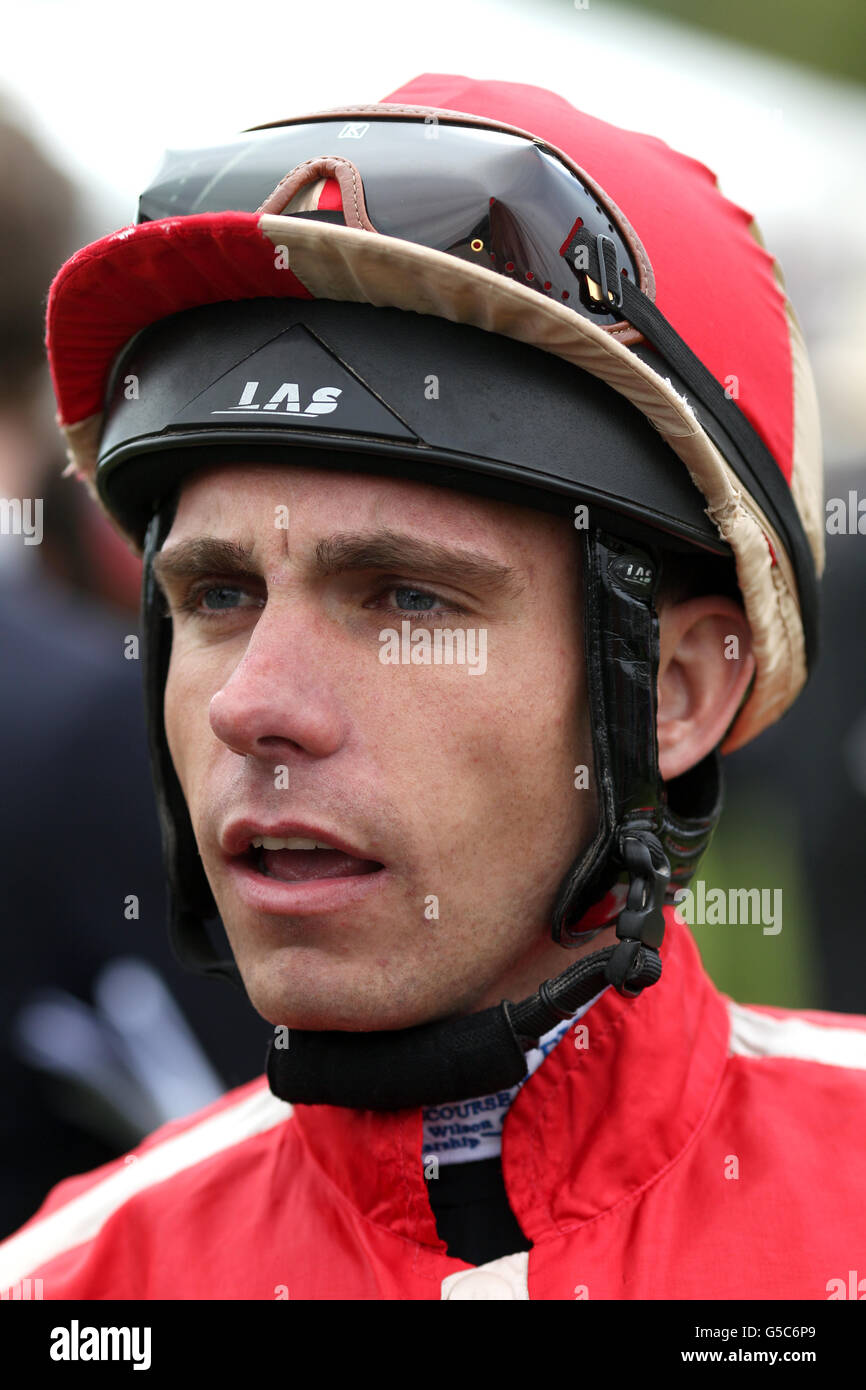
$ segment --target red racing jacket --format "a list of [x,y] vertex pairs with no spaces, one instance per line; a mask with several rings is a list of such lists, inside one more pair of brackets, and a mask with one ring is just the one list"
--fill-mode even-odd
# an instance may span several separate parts
[[162,1127],[127,1156],[56,1186],[31,1220],[0,1246],[0,1287],[6,1296],[96,1300],[272,1299],[433,1300],[460,1298],[571,1300],[799,1299],[866,1298],[866,1017],[738,1005],[721,994],[705,973],[691,933],[668,912],[661,981],[633,1001],[608,988],[576,1026],[568,1031],[519,1091],[505,1119],[501,1159],[508,1199],[532,1247],[476,1268],[446,1254],[427,1195],[420,1108],[389,1113],[284,1103],[272,1094],[264,1077],[230,1092],[202,1111]]

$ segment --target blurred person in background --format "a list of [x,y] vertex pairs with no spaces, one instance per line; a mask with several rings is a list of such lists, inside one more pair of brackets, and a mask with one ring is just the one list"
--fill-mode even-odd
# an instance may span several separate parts
[[11,113],[0,107],[0,766],[0,896],[3,926],[0,978],[0,1235],[21,1225],[57,1180],[113,1158],[163,1120],[186,1113],[261,1071],[266,1041],[263,1024],[242,995],[226,989],[221,1002],[205,982],[180,970],[165,940],[165,891],[149,771],[134,639],[140,567],[81,489],[64,483],[43,346],[45,299],[52,276],[78,240],[83,219],[76,191]]

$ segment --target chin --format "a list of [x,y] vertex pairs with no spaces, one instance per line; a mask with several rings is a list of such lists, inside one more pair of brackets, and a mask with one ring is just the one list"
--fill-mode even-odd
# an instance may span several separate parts
[[439,1016],[433,1008],[409,1007],[404,1000],[400,1003],[393,997],[382,997],[377,990],[366,994],[350,987],[345,993],[333,983],[324,982],[315,988],[275,988],[273,977],[258,980],[244,976],[244,981],[248,995],[256,1011],[273,1026],[283,1026],[301,1031],[389,1031],[407,1028]]

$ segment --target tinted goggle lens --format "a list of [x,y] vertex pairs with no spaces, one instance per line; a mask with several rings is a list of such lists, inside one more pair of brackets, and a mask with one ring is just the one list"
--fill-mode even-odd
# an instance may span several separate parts
[[245,133],[227,144],[202,150],[169,152],[154,181],[139,200],[139,222],[224,210],[255,211],[290,170],[321,155],[349,158],[361,174],[368,216],[378,232],[436,249],[500,273],[600,323],[616,323],[622,317],[603,300],[599,286],[587,276],[581,248],[570,246],[576,230],[581,227],[614,243],[618,272],[639,285],[638,271],[624,235],[591,190],[543,144],[497,130],[432,121],[383,118],[354,121],[339,119],[293,123]]

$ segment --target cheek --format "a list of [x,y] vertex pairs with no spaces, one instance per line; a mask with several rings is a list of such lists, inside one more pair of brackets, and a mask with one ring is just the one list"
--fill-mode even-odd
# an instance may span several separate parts
[[494,696],[498,712],[481,726],[478,740],[485,749],[496,796],[494,820],[501,835],[506,835],[515,852],[531,855],[540,866],[556,844],[569,843],[582,833],[585,808],[584,799],[574,790],[575,766],[592,762],[587,740],[588,724],[583,691],[582,666],[576,643],[563,642],[557,634],[548,630],[547,640],[535,643],[532,648],[517,655],[501,689]]
[[470,675],[467,670],[419,669],[409,672],[386,668],[398,681],[366,706],[375,721],[372,745],[395,783],[407,787],[415,815],[436,832],[439,844],[466,843],[467,850],[495,842],[502,852],[506,838],[521,840],[536,827],[543,836],[552,822],[566,821],[577,812],[572,791],[575,764],[588,761],[584,741],[585,712],[582,706],[581,665],[575,643],[572,649],[548,631],[543,637],[523,631],[497,643],[484,674]]
[[215,740],[209,725],[209,708],[211,699],[222,683],[222,675],[209,669],[209,664],[180,647],[172,650],[164,696],[164,720],[168,746],[177,775],[186,799],[194,797],[195,787],[205,772],[205,761]]
[[164,724],[169,751],[182,788],[187,794],[187,780],[185,774],[184,757],[189,751],[189,734],[186,726],[189,721],[189,701],[184,699],[182,682],[178,670],[178,663],[173,653],[170,663],[164,694]]

